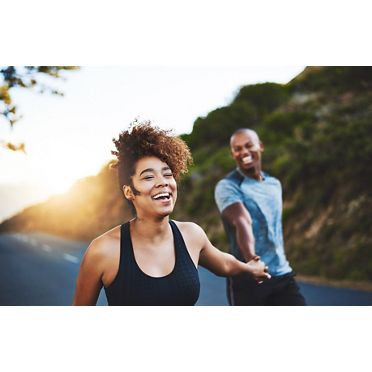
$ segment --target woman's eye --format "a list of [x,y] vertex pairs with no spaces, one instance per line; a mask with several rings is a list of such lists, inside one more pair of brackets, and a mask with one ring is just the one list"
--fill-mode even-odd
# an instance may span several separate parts
[[169,173],[170,174],[164,174],[165,177],[173,177],[173,174]]
[[152,176],[148,176],[143,178],[146,180],[149,180],[155,178]]

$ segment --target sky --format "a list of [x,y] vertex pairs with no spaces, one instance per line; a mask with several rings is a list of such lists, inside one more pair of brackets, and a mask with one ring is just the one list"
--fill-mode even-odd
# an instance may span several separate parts
[[196,118],[205,116],[212,110],[229,104],[243,85],[269,81],[284,83],[288,82],[303,70],[304,66],[274,67],[148,67],[143,66],[123,67],[99,67],[89,66],[77,71],[64,73],[65,80],[49,82],[64,92],[65,97],[42,95],[28,91],[14,90],[13,98],[16,103],[23,118],[15,125],[13,130],[3,123],[0,130],[0,138],[16,142],[25,142],[27,154],[11,152],[1,148],[0,153],[1,170],[0,175],[0,221],[30,204],[44,200],[53,194],[65,192],[79,178],[96,174],[112,157],[110,152],[113,148],[112,138],[117,136],[121,130],[125,130],[134,119],[149,120],[163,129],[174,129],[175,134],[190,133]]

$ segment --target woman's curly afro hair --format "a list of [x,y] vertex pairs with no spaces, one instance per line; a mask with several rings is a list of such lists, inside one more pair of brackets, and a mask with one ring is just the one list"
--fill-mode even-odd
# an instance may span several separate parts
[[117,160],[114,166],[118,168],[118,172],[120,187],[124,185],[132,185],[131,178],[135,172],[135,166],[137,161],[142,158],[148,156],[154,156],[158,158],[169,166],[176,180],[178,180],[181,174],[187,173],[188,166],[192,164],[192,157],[189,149],[186,143],[181,139],[171,134],[172,130],[163,130],[158,127],[152,125],[150,121],[140,122],[136,120],[130,125],[129,129],[120,133],[118,139],[113,139],[116,149],[112,154],[116,156]]

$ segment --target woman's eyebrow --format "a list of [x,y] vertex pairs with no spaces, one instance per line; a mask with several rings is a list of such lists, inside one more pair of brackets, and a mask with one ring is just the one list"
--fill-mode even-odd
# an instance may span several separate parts
[[148,168],[146,169],[142,171],[141,170],[140,177],[143,173],[148,172],[154,172],[154,169],[152,168]]
[[[144,173],[149,172],[154,172],[156,171],[152,168],[148,168],[146,169],[142,171],[141,171],[139,176],[140,176]],[[165,167],[164,167],[160,170],[163,171],[171,170],[169,166]]]

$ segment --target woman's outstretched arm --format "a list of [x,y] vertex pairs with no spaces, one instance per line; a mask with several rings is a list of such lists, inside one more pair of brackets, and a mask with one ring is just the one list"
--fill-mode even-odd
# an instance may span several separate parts
[[267,268],[263,262],[257,256],[246,263],[238,260],[232,255],[221,251],[212,245],[204,231],[201,227],[195,224],[192,224],[193,233],[197,238],[201,247],[199,258],[200,265],[220,276],[232,276],[246,272],[252,276],[256,280],[260,282],[271,277],[267,271]]

